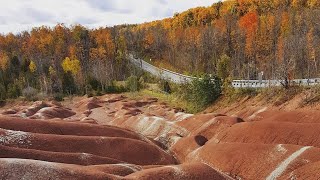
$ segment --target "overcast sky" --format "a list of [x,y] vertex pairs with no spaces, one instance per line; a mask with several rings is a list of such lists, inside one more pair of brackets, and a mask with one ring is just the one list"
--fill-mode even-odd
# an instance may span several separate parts
[[90,28],[128,23],[140,23],[164,18],[173,16],[174,13],[183,11],[193,7],[202,6],[209,6],[219,0],[0,0],[0,33],[6,33],[11,32],[16,33],[25,30],[29,30],[33,27],[41,26],[42,25],[53,26],[58,23],[64,23],[67,25],[78,23]]

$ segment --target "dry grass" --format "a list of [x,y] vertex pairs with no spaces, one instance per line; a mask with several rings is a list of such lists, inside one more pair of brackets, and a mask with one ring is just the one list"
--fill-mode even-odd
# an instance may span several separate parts
[[175,94],[170,94],[164,93],[160,91],[152,90],[148,89],[144,89],[138,92],[130,93],[125,94],[130,98],[136,100],[143,98],[156,98],[161,102],[163,102],[167,104],[170,108],[174,108],[181,109],[188,113],[197,113],[193,108],[191,104],[178,98]]
[[[260,89],[235,89],[222,96],[211,106],[206,111],[212,112],[217,110],[226,108],[231,105],[237,104],[241,104],[247,101],[254,103],[260,102],[261,104],[270,105],[276,107],[278,107],[288,102],[298,95],[300,95],[307,89],[303,87],[293,87],[286,89],[279,87],[274,88]],[[309,103],[316,101],[320,101],[320,91],[314,89],[313,92],[308,94],[308,98],[305,98],[304,102]],[[317,88],[320,90],[320,87]],[[314,88],[316,87],[311,87]]]

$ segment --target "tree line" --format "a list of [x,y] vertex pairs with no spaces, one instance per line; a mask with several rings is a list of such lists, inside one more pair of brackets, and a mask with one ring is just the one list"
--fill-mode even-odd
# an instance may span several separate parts
[[176,13],[174,17],[126,28],[126,35],[128,50],[153,59],[157,63],[169,69],[196,74],[202,73],[219,74],[219,67],[223,67],[228,71],[223,75],[235,79],[257,79],[259,73],[263,71],[266,79],[275,79],[310,78],[319,76],[320,46],[320,26],[319,22],[320,14],[320,1],[316,0],[231,0],[213,4],[209,7],[199,7],[180,13]]
[[0,35],[0,89],[1,99],[18,97],[22,94],[24,89],[34,89],[45,94],[86,94],[92,90],[105,91],[112,86],[114,80],[122,80],[126,78],[128,73],[126,55],[126,42],[120,32],[117,28],[102,28],[93,30],[89,30],[81,25],[76,25],[69,28],[61,24],[59,24],[52,28],[43,26],[38,28],[33,28],[31,32],[26,31],[15,35],[11,33],[4,35]]

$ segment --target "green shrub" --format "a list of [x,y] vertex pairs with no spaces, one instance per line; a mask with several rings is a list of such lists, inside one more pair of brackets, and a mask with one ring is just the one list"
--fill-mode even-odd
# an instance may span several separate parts
[[21,95],[21,91],[19,85],[15,83],[13,84],[9,84],[7,90],[7,97],[10,98],[17,98]]
[[6,88],[5,87],[1,82],[0,87],[0,101],[6,100]]
[[147,72],[143,72],[142,77],[144,81],[144,83],[158,83],[159,79],[155,76]]
[[224,54],[223,54],[218,61],[217,70],[218,76],[224,81],[230,76],[231,68],[231,58],[228,56]]
[[126,92],[128,91],[126,87],[121,83],[114,81],[116,82],[112,82],[111,85],[110,85],[105,88],[105,92],[103,92],[109,94],[114,93],[121,93]]
[[84,96],[85,94],[89,96],[90,94],[94,94],[92,92],[94,91],[91,85],[90,84],[86,84],[85,89]]
[[218,99],[221,94],[221,81],[218,77],[211,78],[207,75],[205,75],[201,78],[194,79],[191,83],[189,83],[183,84],[180,88],[179,94],[183,99],[188,101],[188,102],[192,103],[194,110],[195,111],[199,111],[203,109],[212,103],[217,99]]
[[139,80],[139,82],[141,86],[141,88],[145,88],[146,86],[145,81],[143,76],[141,76]]
[[71,73],[72,72],[68,72],[63,74],[62,84],[63,90],[64,93],[69,95],[74,94],[75,94],[77,89],[76,90],[76,85],[74,81],[74,79]]
[[34,88],[30,87],[26,87],[28,88],[23,89],[22,93],[23,97],[25,97],[27,100],[32,101],[36,100],[37,98],[38,91]]
[[172,91],[171,92],[171,87],[168,81],[164,80],[160,80],[160,87],[161,91],[165,92],[166,93],[171,93]]
[[53,97],[55,101],[60,101],[58,102],[65,100],[63,99],[64,97],[62,93],[55,93],[53,96]]
[[236,90],[236,94],[241,97],[245,96],[249,96],[251,97],[255,96],[259,93],[258,89],[254,88],[240,88]]
[[87,96],[89,97],[87,98],[94,97],[94,91],[88,91]]
[[126,88],[131,92],[135,92],[140,90],[141,89],[141,85],[139,81],[137,76],[131,76],[127,79],[126,84]]
[[125,86],[121,85],[120,86],[116,86],[117,90],[116,92],[119,93],[127,92],[127,90]]
[[88,81],[88,85],[90,85],[93,90],[97,91],[102,89],[101,84],[98,80],[93,77],[89,77],[87,81]]
[[101,90],[97,90],[96,92],[95,90],[95,96],[102,96],[103,94]]
[[227,96],[229,96],[229,97],[234,95],[236,90],[232,85],[232,78],[230,77],[226,78],[225,78],[223,82],[223,94]]
[[109,94],[114,93],[118,92],[117,91],[117,90],[116,86],[112,85],[108,86],[105,88],[105,93]]

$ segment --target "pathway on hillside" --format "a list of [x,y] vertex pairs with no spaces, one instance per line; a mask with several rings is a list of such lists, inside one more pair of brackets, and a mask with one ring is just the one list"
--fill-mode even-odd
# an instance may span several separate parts
[[[143,70],[148,72],[156,76],[175,83],[181,84],[187,82],[188,82],[197,77],[188,76],[175,72],[163,68],[159,68],[150,64],[145,61],[141,59],[135,58],[131,53],[128,57],[128,58],[132,63]],[[281,82],[283,82],[280,80],[233,80],[232,85],[233,87],[238,88],[245,88],[249,87],[254,88],[265,88],[275,86],[282,86]],[[293,83],[304,86],[311,86],[316,85],[320,83],[320,78],[316,78],[312,79],[298,79],[292,80],[292,84]]]
[[130,61],[131,62],[138,67],[156,76],[164,79],[170,81],[180,84],[187,82],[190,82],[191,80],[195,78],[195,77],[188,76],[171,71],[163,68],[159,68],[148,63],[141,59],[134,58],[132,54],[128,56]]

